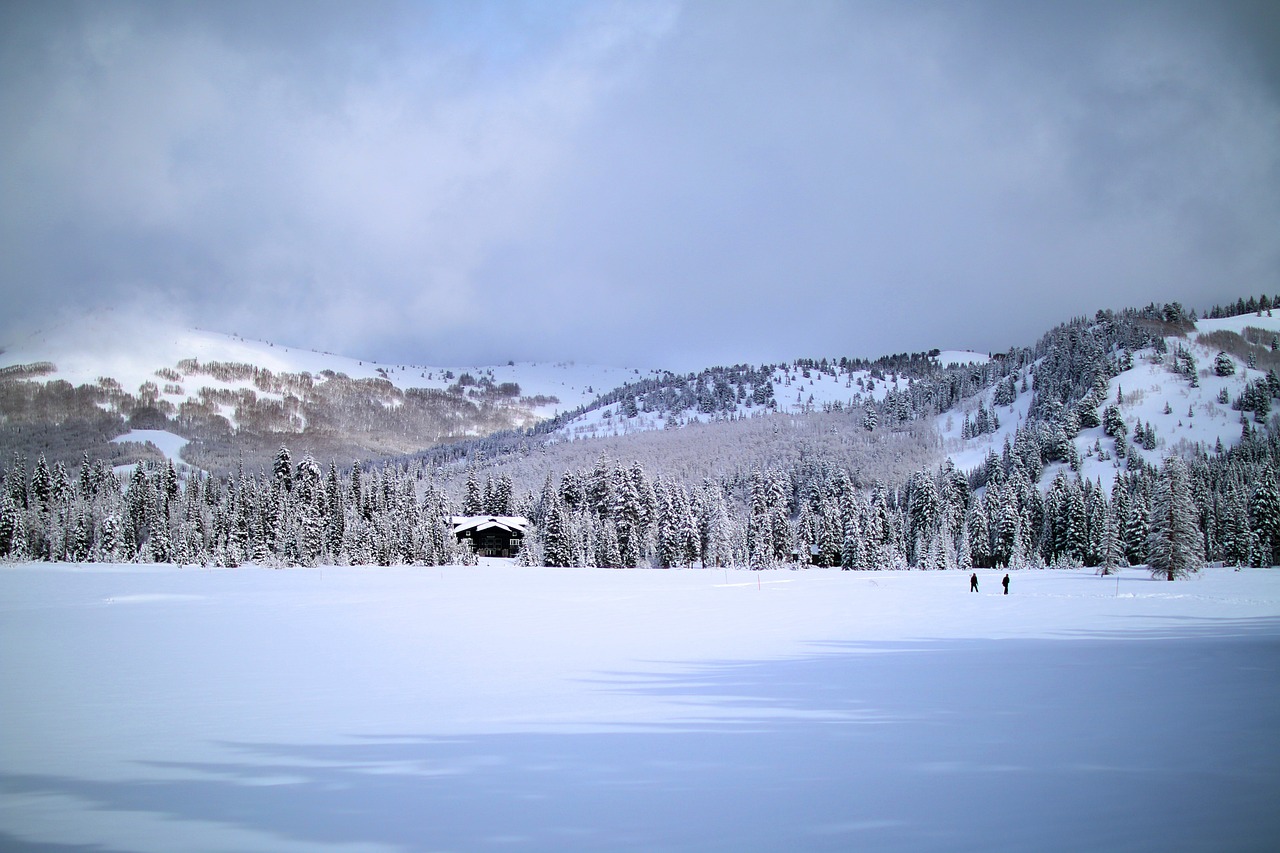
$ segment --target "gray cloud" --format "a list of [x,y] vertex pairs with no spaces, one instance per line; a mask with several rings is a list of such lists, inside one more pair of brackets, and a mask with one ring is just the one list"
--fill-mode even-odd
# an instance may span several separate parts
[[0,281],[10,322],[37,326],[51,311],[137,301],[183,312],[199,325],[375,358],[433,363],[565,359],[687,368],[713,363],[968,346],[985,350],[1030,342],[1050,324],[1092,310],[1175,298],[1197,308],[1244,293],[1280,290],[1280,88],[1274,47],[1277,17],[1266,4],[782,3],[493,4],[7,4],[0,13],[0,182]]

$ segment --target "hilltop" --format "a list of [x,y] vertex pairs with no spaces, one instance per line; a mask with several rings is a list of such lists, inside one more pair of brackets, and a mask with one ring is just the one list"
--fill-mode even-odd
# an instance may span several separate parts
[[[284,442],[349,461],[402,454],[501,430],[526,428],[591,400],[603,390],[641,376],[635,369],[560,363],[510,363],[505,365],[450,367],[384,363],[291,347],[134,316],[108,312],[32,333],[7,343],[0,353],[0,409],[4,450],[32,455],[42,452],[72,465],[85,453],[124,464],[157,456],[156,433],[168,433],[184,440],[183,460],[201,468],[223,472],[243,458],[250,464],[267,458]],[[127,438],[153,442],[151,449]]]

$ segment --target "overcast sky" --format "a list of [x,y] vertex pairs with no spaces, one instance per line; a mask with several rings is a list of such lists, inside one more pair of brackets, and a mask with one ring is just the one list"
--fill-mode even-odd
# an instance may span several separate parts
[[755,2],[131,3],[38,1],[0,4],[0,285],[6,323],[38,328],[58,312],[138,303],[206,328],[369,358],[439,365],[554,359],[673,369],[829,355],[871,356],[936,347],[1000,350],[1031,343],[1053,324],[1097,309],[1178,300],[1198,309],[1245,294],[1280,291],[1280,17],[1269,2]]

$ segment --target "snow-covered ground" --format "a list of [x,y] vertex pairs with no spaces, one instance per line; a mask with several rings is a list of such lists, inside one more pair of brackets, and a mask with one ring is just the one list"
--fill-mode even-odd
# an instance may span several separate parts
[[0,849],[140,851],[210,850],[347,851],[1271,850],[1280,828],[1280,570],[1209,569],[1191,581],[1168,583],[1129,569],[1116,580],[1078,571],[1014,572],[1011,596],[999,595],[999,573],[983,571],[976,596],[963,574],[523,569],[494,561],[476,568],[205,569],[146,566],[0,566]]

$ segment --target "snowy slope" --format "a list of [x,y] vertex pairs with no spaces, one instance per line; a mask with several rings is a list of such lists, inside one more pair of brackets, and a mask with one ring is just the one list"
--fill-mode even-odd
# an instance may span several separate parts
[[[906,379],[874,378],[868,370],[841,372],[833,366],[838,359],[831,359],[832,369],[828,372],[791,365],[775,367],[771,376],[778,413],[798,414],[824,410],[833,406],[852,408],[871,400],[880,401],[892,390],[904,390]],[[623,435],[668,427],[668,421],[659,413],[643,413],[628,419],[614,406],[589,410],[559,429],[557,434],[566,438],[586,438]],[[761,407],[739,403],[733,411],[708,415],[692,411],[680,414],[677,425],[715,420],[752,417],[768,414]],[[943,366],[986,363],[990,356],[969,351],[950,350],[942,352],[934,359]]]
[[[161,320],[107,311],[9,341],[0,352],[0,368],[50,361],[56,368],[36,381],[63,380],[76,387],[110,378],[126,393],[138,396],[145,385],[174,408],[212,393],[252,393],[255,399],[282,401],[284,392],[265,389],[249,379],[227,380],[183,367],[184,360],[195,360],[200,366],[216,363],[249,365],[277,374],[306,374],[320,384],[330,372],[354,379],[385,379],[398,389],[449,389],[463,374],[498,385],[516,382],[523,398],[543,399],[530,413],[539,420],[592,404],[599,396],[626,384],[661,375],[663,371],[558,363],[530,363],[461,367],[388,364],[282,346],[223,333],[186,328]],[[905,388],[906,381],[890,376],[874,377],[870,371],[840,372],[833,361],[829,372],[792,364],[775,367],[771,375],[777,412],[797,414],[882,400],[892,390]],[[763,407],[739,404],[733,413],[701,414],[685,411],[673,424],[654,411],[626,419],[616,405],[591,408],[556,431],[560,438],[588,438],[629,434],[715,419],[752,417],[767,413]],[[985,354],[949,349],[935,358],[942,365],[983,363],[989,359]],[[236,405],[224,397],[215,410],[233,426],[237,426]],[[175,456],[163,441],[156,445],[168,456]]]
[[[1029,410],[1033,395],[1030,390],[1019,394],[1012,404],[1005,406],[995,406],[994,399],[996,388],[987,388],[983,393],[963,402],[960,409],[940,415],[937,419],[936,427],[943,442],[944,449],[956,468],[962,471],[969,471],[981,465],[990,453],[1000,454],[1006,439],[1011,441],[1017,429],[1024,421]],[[999,418],[999,428],[993,432],[968,439],[962,438],[964,415],[976,411],[979,401]],[[1024,371],[1015,378],[1019,385],[1029,371]]]
[[[255,388],[251,381],[226,382],[205,374],[186,374],[176,383],[182,392],[165,392],[166,380],[156,374],[161,369],[177,370],[184,359],[252,365],[276,373],[307,373],[320,382],[326,370],[356,379],[386,379],[399,388],[447,389],[463,373],[490,378],[495,385],[517,382],[522,396],[556,398],[536,408],[535,415],[542,419],[589,402],[602,392],[640,377],[640,370],[568,363],[523,363],[489,366],[431,366],[381,363],[247,339],[235,335],[181,327],[164,321],[107,311],[6,342],[0,355],[0,367],[51,361],[57,369],[40,380],[65,380],[74,386],[97,383],[103,376],[116,380],[125,391],[136,394],[143,383],[154,383],[162,390],[159,396],[177,406],[204,388],[233,391],[252,390],[261,398],[281,397]],[[223,406],[223,415],[232,419],[232,408]]]
[[[1157,465],[1167,456],[1189,446],[1202,446],[1211,452],[1219,441],[1227,448],[1240,441],[1243,414],[1230,406],[1242,393],[1247,382],[1265,378],[1265,371],[1247,369],[1247,365],[1235,357],[1236,374],[1219,378],[1212,368],[1219,349],[1196,343],[1197,335],[1219,330],[1238,332],[1249,326],[1280,333],[1280,317],[1247,315],[1197,322],[1195,331],[1184,338],[1167,337],[1168,354],[1162,363],[1155,362],[1153,349],[1136,353],[1134,367],[1110,380],[1108,402],[1124,401],[1118,404],[1132,438],[1134,425],[1150,423],[1158,436],[1156,450],[1147,450],[1130,441],[1127,448]],[[1123,460],[1114,459],[1114,441],[1106,437],[1101,427],[1081,431],[1075,442],[1082,458],[1081,475],[1110,487]],[[1171,372],[1172,354],[1178,344],[1189,350],[1197,361],[1199,388],[1192,388],[1188,379]],[[1113,458],[1103,460],[1093,449],[1098,444]],[[1228,404],[1217,402],[1221,391],[1227,391]],[[1252,413],[1243,413],[1252,422]]]
[[[1231,357],[1237,369],[1233,376],[1218,377],[1212,367],[1219,348],[1196,342],[1198,336],[1218,331],[1241,332],[1249,326],[1280,335],[1280,317],[1250,315],[1199,321],[1187,337],[1166,337],[1167,354],[1158,361],[1153,347],[1135,353],[1134,366],[1110,380],[1106,405],[1116,404],[1129,428],[1128,450],[1157,465],[1170,454],[1198,446],[1212,452],[1219,441],[1227,448],[1240,441],[1243,414],[1231,407],[1249,382],[1266,378],[1265,370],[1251,369],[1238,357]],[[1031,401],[1031,393],[1020,394],[1012,406],[993,406],[994,387],[986,391],[982,402],[999,416],[1002,424],[997,432],[967,440],[960,439],[962,413],[949,413],[938,418],[938,429],[949,457],[960,470],[973,470],[993,451],[999,455],[1006,437],[1010,439],[1025,417]],[[1115,443],[1100,426],[1082,430],[1074,440],[1081,459],[1080,476],[1101,483],[1108,491],[1126,462],[1115,457]],[[1179,345],[1191,352],[1197,363],[1198,387],[1192,387],[1188,378],[1172,372],[1173,353]],[[1150,451],[1133,443],[1134,426],[1150,424],[1157,434],[1157,447]],[[1046,486],[1065,465],[1048,467],[1041,484]],[[1219,395],[1226,390],[1228,403],[1219,402]],[[967,402],[970,409],[976,407],[977,399]],[[1244,413],[1252,423],[1252,413]]]
[[1193,580],[1171,585],[1133,569],[1109,579],[1074,570],[1013,572],[1012,595],[998,595],[999,572],[980,571],[981,594],[968,593],[967,575],[946,572],[521,570],[511,566],[198,570],[149,565],[0,566],[0,850],[366,852],[431,850],[596,851],[895,851],[1264,850],[1279,836],[1280,572],[1209,569]]

